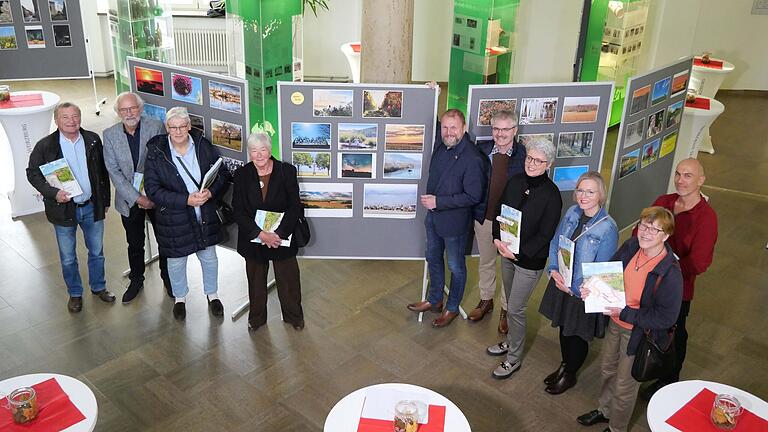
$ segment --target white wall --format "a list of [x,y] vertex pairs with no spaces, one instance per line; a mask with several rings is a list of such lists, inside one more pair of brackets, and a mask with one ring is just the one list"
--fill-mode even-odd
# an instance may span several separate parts
[[416,82],[426,82],[430,81],[447,82],[449,74],[450,54],[450,44],[452,33],[453,7],[453,0],[415,0],[414,5],[412,80]]
[[304,68],[305,76],[340,77],[352,77],[346,58],[340,49],[341,44],[349,42],[360,41],[361,35],[362,9],[362,2],[358,0],[333,0],[328,2],[330,11],[319,10],[317,18],[308,10],[304,15]]

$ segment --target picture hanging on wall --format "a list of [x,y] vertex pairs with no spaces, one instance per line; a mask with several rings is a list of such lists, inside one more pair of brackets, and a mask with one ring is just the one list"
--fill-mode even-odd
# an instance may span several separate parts
[[52,26],[54,37],[54,43],[56,47],[71,47],[72,45],[70,30],[70,26],[67,24],[55,24]]
[[667,78],[660,80],[655,83],[653,87],[652,100],[651,105],[654,105],[662,101],[666,98],[669,93],[671,82],[671,77],[667,77]]
[[630,147],[642,141],[643,137],[643,129],[645,122],[645,118],[640,119],[627,125],[625,135],[624,148]]
[[664,116],[665,110],[661,109],[648,117],[647,139],[656,135],[662,131],[664,122]]
[[363,218],[384,218],[407,219],[414,219],[416,215],[418,195],[418,184],[364,184]]
[[293,122],[291,125],[291,149],[326,150],[331,150],[331,123],[313,123]]
[[241,103],[241,91],[239,87],[232,85],[212,80],[208,81],[208,87],[210,106],[213,108],[221,110],[240,114],[242,112]]
[[638,89],[633,92],[631,104],[630,109],[630,115],[633,115],[647,108],[650,96],[651,87],[649,84],[648,86],[642,87]]
[[331,152],[292,152],[292,164],[297,168],[297,177],[310,178],[331,178]]
[[627,176],[637,171],[637,167],[641,149],[640,148],[628,153],[621,157],[620,166],[619,179],[622,179]]
[[363,90],[363,113],[362,117],[367,118],[379,118],[383,117],[392,118],[401,118],[403,106],[403,92],[398,90]]
[[581,175],[589,171],[589,165],[584,165],[582,166],[571,166],[555,167],[553,172],[552,179],[560,191],[569,191],[575,189],[578,179]]
[[544,133],[540,134],[527,134],[519,135],[519,141],[523,146],[527,146],[530,142],[538,140],[545,140],[552,144],[553,147],[555,147],[554,134],[552,133]]
[[0,50],[12,50],[18,48],[17,39],[16,40],[15,30],[13,26],[0,26]]
[[211,141],[214,145],[234,151],[238,153],[242,151],[242,126],[232,123],[211,118]]
[[305,209],[305,216],[309,218],[335,217],[340,218],[349,218],[353,217],[353,183],[315,183],[299,182],[299,193],[300,199]]
[[665,135],[662,141],[660,153],[658,158],[662,158],[669,154],[674,152],[678,135],[678,131],[676,131],[669,134]]
[[661,140],[658,137],[657,139],[645,144],[642,149],[641,168],[644,168],[659,159],[660,143]]
[[364,178],[369,179],[376,178],[376,154],[368,153],[338,153],[337,178]]
[[158,96],[164,96],[164,89],[163,80],[164,82],[163,71],[135,66],[134,71],[136,82],[136,89],[141,92]]
[[376,150],[377,146],[378,125],[370,123],[338,123],[338,150]]
[[25,29],[27,43],[27,47],[32,49],[41,48],[45,48],[46,44],[44,39],[42,26],[26,26]]
[[149,117],[154,118],[160,121],[164,124],[166,117],[166,110],[164,107],[152,104],[146,103],[144,105],[144,114]]
[[11,8],[11,4],[10,0],[0,0],[0,24],[7,23],[13,23],[13,17]]
[[478,113],[477,126],[490,126],[491,118],[496,111],[509,111],[515,114],[517,106],[517,99],[481,99],[478,104]]
[[600,97],[565,97],[563,104],[562,123],[591,123],[596,122],[600,100]]
[[37,0],[20,0],[22,10],[23,20],[25,23],[40,22],[40,13],[37,4]]
[[313,89],[313,117],[353,117],[353,90],[324,89]]
[[206,130],[205,125],[205,120],[203,116],[193,114],[189,113],[190,121],[190,125],[193,129],[197,129],[199,131],[204,135]]
[[227,157],[221,156],[224,165],[232,176],[234,176],[235,171],[246,164],[244,163],[246,162],[235,159]]
[[592,153],[592,145],[594,137],[594,131],[585,131],[583,132],[561,132],[558,137],[557,154],[557,158],[589,157]]
[[385,151],[415,151],[422,152],[424,147],[425,125],[419,125],[387,124],[385,128]]
[[669,97],[674,97],[681,93],[686,91],[689,76],[688,71],[684,71],[676,74],[673,77],[671,85],[671,96]]
[[521,103],[519,124],[523,125],[532,124],[551,124],[555,122],[558,104],[558,97],[552,98],[523,98]]
[[383,178],[388,179],[420,179],[422,170],[422,153],[384,153]]
[[670,128],[679,124],[682,118],[684,100],[679,101],[679,102],[672,104],[667,107],[666,123],[665,127]]
[[171,73],[171,93],[172,99],[193,104],[203,105],[202,82],[200,78],[178,73]]
[[67,7],[66,0],[48,0],[48,4],[50,16],[52,21],[68,21]]

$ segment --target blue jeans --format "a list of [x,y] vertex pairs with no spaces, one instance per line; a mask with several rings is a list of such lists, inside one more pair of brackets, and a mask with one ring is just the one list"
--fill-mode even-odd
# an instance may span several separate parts
[[[217,282],[218,270],[218,261],[216,253],[215,246],[210,246],[195,253],[201,265],[203,278],[204,293],[207,295],[216,293],[218,288]],[[177,258],[167,258],[168,268],[168,272],[171,282],[173,295],[178,298],[185,297],[189,292],[186,269],[188,256]]]
[[81,297],[83,293],[83,286],[79,271],[76,248],[77,240],[77,224],[82,229],[86,246],[88,250],[88,268],[89,284],[92,292],[97,293],[106,289],[103,247],[104,220],[94,221],[94,214],[93,203],[76,207],[76,226],[66,226],[54,225],[63,276],[70,297]]
[[465,257],[465,252],[468,236],[468,232],[458,236],[450,237],[443,237],[438,234],[435,227],[433,218],[428,214],[425,221],[426,231],[426,247],[425,256],[428,266],[430,280],[427,300],[434,306],[442,302],[445,283],[445,268],[443,254],[447,254],[448,266],[451,273],[451,280],[446,308],[449,312],[457,312],[463,296],[467,278],[467,273]]

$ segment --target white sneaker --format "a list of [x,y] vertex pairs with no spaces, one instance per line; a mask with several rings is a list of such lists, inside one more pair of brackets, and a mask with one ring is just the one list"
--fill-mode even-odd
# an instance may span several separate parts
[[486,351],[488,355],[495,356],[499,356],[507,354],[508,350],[508,342],[500,342],[500,343],[487,347]]

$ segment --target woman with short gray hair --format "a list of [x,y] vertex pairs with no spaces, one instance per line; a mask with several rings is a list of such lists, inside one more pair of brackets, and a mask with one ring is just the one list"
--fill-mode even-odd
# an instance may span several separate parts
[[500,226],[498,221],[494,221],[493,230],[494,243],[502,257],[502,274],[503,286],[507,299],[507,318],[509,331],[506,340],[487,348],[486,352],[493,356],[506,355],[506,360],[500,363],[492,372],[492,376],[497,379],[507,379],[521,367],[526,331],[526,307],[532,292],[542,274],[548,255],[549,245],[557,227],[562,206],[560,191],[547,175],[547,169],[551,167],[556,151],[554,145],[548,140],[542,138],[529,141],[526,147],[525,172],[509,178],[495,214],[504,215],[501,210],[503,205],[516,209],[522,213],[521,223],[518,230],[519,238],[519,252],[515,253],[500,239]]

